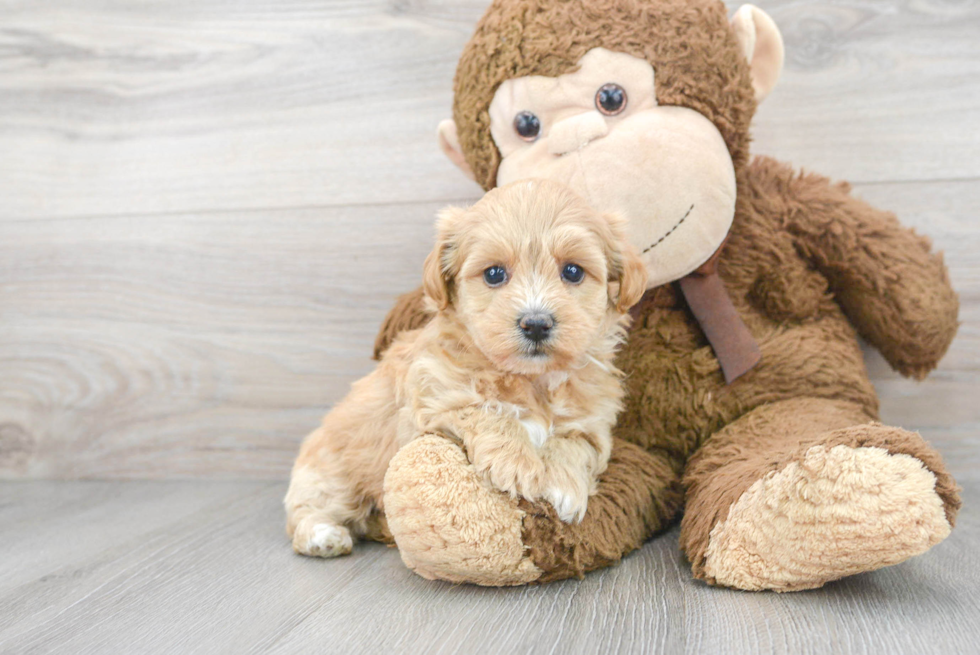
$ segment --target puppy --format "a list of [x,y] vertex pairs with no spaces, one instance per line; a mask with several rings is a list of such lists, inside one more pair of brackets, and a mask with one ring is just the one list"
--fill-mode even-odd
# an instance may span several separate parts
[[644,294],[647,270],[625,239],[622,219],[597,214],[585,201],[561,185],[547,181],[524,181],[493,190],[470,209],[444,209],[437,223],[437,244],[424,265],[424,290],[435,317],[425,327],[398,336],[374,372],[360,380],[302,444],[285,501],[288,533],[298,554],[329,557],[350,553],[353,537],[378,537],[383,506],[383,481],[389,461],[402,446],[419,435],[433,432],[459,441],[476,470],[497,489],[530,499],[546,499],[565,522],[580,521],[611,452],[611,435],[623,394],[613,357],[625,334],[626,312]]

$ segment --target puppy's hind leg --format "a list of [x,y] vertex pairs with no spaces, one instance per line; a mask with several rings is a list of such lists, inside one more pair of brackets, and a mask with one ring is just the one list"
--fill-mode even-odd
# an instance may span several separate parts
[[287,533],[292,540],[294,551],[303,555],[328,558],[349,554],[353,547],[352,527],[358,533],[363,533],[370,510],[354,498],[348,482],[326,470],[309,466],[297,465],[293,472],[289,489],[284,502],[287,514]]
[[392,375],[383,361],[378,369],[353,385],[350,394],[325,417],[323,423],[304,440],[292,472],[290,487],[284,502],[287,515],[287,532],[297,553],[311,556],[332,557],[352,552],[353,538],[379,533],[377,527],[372,531],[369,525],[372,512],[382,504],[384,477],[388,462],[398,449],[397,432],[397,407]]
[[351,553],[353,546],[353,538],[348,528],[331,523],[321,522],[315,522],[309,518],[299,525],[299,528],[293,538],[293,547],[296,552],[305,556],[331,558]]

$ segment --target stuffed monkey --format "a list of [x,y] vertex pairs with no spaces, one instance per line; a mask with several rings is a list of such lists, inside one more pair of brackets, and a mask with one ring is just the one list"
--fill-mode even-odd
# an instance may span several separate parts
[[[767,158],[749,157],[749,125],[757,104],[774,87],[782,67],[782,41],[774,22],[758,8],[743,5],[730,20],[718,0],[496,0],[485,14],[461,56],[455,81],[454,119],[439,126],[440,145],[453,162],[485,189],[527,177],[549,177],[572,187],[601,210],[625,214],[651,280],[617,364],[627,375],[627,402],[619,420],[613,457],[581,524],[563,524],[549,505],[499,494],[475,475],[462,450],[449,440],[430,435],[406,445],[388,467],[384,512],[405,563],[425,577],[494,585],[539,582],[574,576],[614,562],[673,521],[684,507],[680,541],[697,579],[740,589],[797,590],[904,561],[947,537],[960,504],[957,487],[937,453],[917,434],[878,423],[878,401],[867,374],[857,336],[867,339],[901,374],[921,379],[939,363],[957,329],[958,302],[941,259],[926,239],[902,227],[894,217],[849,195],[849,188]],[[420,290],[401,298],[378,335],[379,354],[394,335],[428,320]]]

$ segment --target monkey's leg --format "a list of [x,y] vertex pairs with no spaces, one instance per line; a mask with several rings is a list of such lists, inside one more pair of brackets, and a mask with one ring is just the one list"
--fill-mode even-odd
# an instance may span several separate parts
[[750,590],[770,589],[784,591],[814,588],[832,580],[902,562],[942,541],[949,533],[960,504],[957,487],[938,454],[918,434],[876,423],[861,407],[841,400],[795,399],[760,406],[713,435],[690,461],[684,479],[687,497],[680,544],[691,561],[694,575],[714,584]]
[[531,503],[496,491],[478,475],[456,442],[436,435],[425,435],[404,446],[390,463],[386,478],[384,503],[388,524],[406,565],[425,578],[497,586],[542,582],[582,576],[585,572],[614,563],[666,527],[676,515],[683,501],[679,477],[666,460],[621,440],[615,440],[608,468],[600,478],[597,495],[590,497],[587,514],[580,524],[562,523],[553,508],[545,502]]

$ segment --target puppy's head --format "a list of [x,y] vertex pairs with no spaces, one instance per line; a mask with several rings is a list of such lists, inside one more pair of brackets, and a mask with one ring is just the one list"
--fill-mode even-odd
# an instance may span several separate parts
[[575,365],[597,347],[611,348],[608,338],[618,330],[623,314],[642,297],[646,284],[646,269],[626,239],[623,219],[598,214],[583,199],[556,182],[533,179],[494,189],[470,209],[446,208],[439,216],[437,245],[425,262],[424,291],[437,310],[452,315],[468,331],[477,347],[499,368],[515,373],[538,374]]

